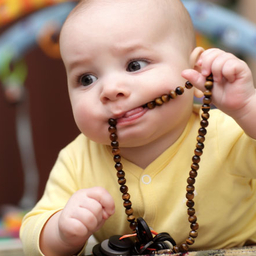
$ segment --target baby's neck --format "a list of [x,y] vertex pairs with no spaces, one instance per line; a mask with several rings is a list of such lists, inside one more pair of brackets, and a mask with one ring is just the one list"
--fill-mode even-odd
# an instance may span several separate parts
[[185,127],[181,129],[176,131],[176,134],[172,133],[173,134],[167,134],[156,140],[148,144],[142,146],[136,147],[132,147],[120,148],[121,150],[121,156],[125,158],[131,162],[144,169],[156,159],[167,149],[177,141],[177,140],[181,135],[184,130]]

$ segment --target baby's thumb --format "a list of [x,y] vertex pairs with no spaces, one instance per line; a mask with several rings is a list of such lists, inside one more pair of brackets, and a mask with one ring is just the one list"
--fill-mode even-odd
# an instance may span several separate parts
[[108,209],[104,208],[103,207],[103,212],[102,216],[104,220],[106,220],[112,216],[115,212],[115,208]]

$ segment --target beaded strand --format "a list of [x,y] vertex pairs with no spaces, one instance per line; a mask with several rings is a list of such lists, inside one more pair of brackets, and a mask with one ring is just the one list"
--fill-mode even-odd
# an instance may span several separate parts
[[203,101],[201,118],[200,127],[198,131],[198,135],[196,139],[197,140],[196,147],[194,151],[194,155],[192,158],[192,162],[191,169],[189,173],[189,176],[187,180],[186,195],[187,200],[186,204],[188,208],[187,210],[188,218],[190,225],[191,230],[188,237],[185,242],[178,246],[174,246],[173,250],[175,253],[182,252],[186,252],[189,250],[189,246],[193,245],[198,235],[199,224],[197,222],[197,218],[195,214],[195,207],[194,209],[195,202],[194,202],[195,180],[198,174],[200,158],[202,156],[204,147],[205,136],[207,133],[206,127],[209,125],[208,120],[210,116],[209,114],[210,108],[213,84],[213,79],[212,74],[206,78],[204,97]]
[[[201,126],[198,131],[197,142],[192,159],[192,163],[190,172],[187,180],[186,195],[187,200],[186,204],[188,208],[187,212],[191,230],[188,237],[185,242],[178,246],[174,246],[172,250],[176,253],[181,252],[186,252],[189,250],[189,246],[193,245],[198,235],[197,231],[199,227],[195,213],[194,204],[195,179],[197,175],[199,168],[200,157],[202,156],[204,147],[205,136],[207,132],[206,127],[208,126],[209,112],[210,108],[213,84],[213,79],[212,74],[206,78],[204,97],[202,106],[202,110],[200,126]],[[117,131],[116,124],[117,126],[117,121],[111,117],[108,121],[109,126],[108,130],[110,134],[111,145],[112,149],[113,159],[115,163],[115,168],[117,171],[118,182],[120,186],[120,190],[122,194],[123,204],[131,230],[135,232],[137,225],[136,219],[133,213],[132,203],[130,200],[130,195],[128,192],[128,188],[126,184],[125,174],[121,160]],[[184,88],[190,89],[194,86],[187,80],[184,87],[178,86],[175,90],[171,90],[169,94],[165,94],[157,98],[153,101],[146,103],[143,107],[150,109],[160,106],[167,102],[171,99],[174,99],[178,96],[184,94]]]

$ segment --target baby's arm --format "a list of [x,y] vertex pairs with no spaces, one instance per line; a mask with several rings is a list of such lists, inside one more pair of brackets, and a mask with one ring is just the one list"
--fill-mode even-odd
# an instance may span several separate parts
[[51,217],[45,225],[41,234],[40,241],[40,247],[43,253],[48,256],[59,255],[57,256],[72,255],[77,253],[81,250],[88,239],[93,233],[97,231],[112,214],[114,214],[114,202],[110,194],[104,189],[100,187],[93,187],[95,188],[84,189],[80,190],[73,194],[62,211],[58,212]]
[[251,72],[246,63],[231,54],[218,49],[210,49],[203,52],[200,56],[196,64],[198,71],[190,69],[183,71],[182,76],[193,84],[200,90],[204,91],[205,78],[212,73],[214,80],[214,87],[212,93],[213,104],[218,108],[233,118],[248,135],[256,140],[256,90],[254,86]]

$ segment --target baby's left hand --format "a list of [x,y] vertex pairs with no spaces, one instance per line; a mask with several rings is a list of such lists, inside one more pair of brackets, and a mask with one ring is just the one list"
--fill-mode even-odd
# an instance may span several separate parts
[[212,93],[212,102],[216,107],[232,117],[236,120],[239,120],[243,115],[247,114],[249,109],[251,106],[251,102],[256,100],[256,93],[254,88],[252,75],[250,70],[246,63],[230,53],[228,53],[218,49],[209,49],[202,53],[196,63],[196,70],[192,69],[184,70],[181,76],[190,81],[198,90],[205,91],[204,85],[206,77],[212,73],[214,81],[214,87]]
[[210,49],[203,52],[198,59],[195,65],[195,69],[187,69],[182,72],[183,77],[191,82],[195,87],[203,92],[205,90],[204,86],[207,75],[208,77],[212,72],[214,81],[214,86],[212,92],[212,101],[215,106],[222,111],[231,116],[250,137],[256,139],[256,90],[254,87],[252,75],[250,70],[246,63],[231,54],[218,49]]

